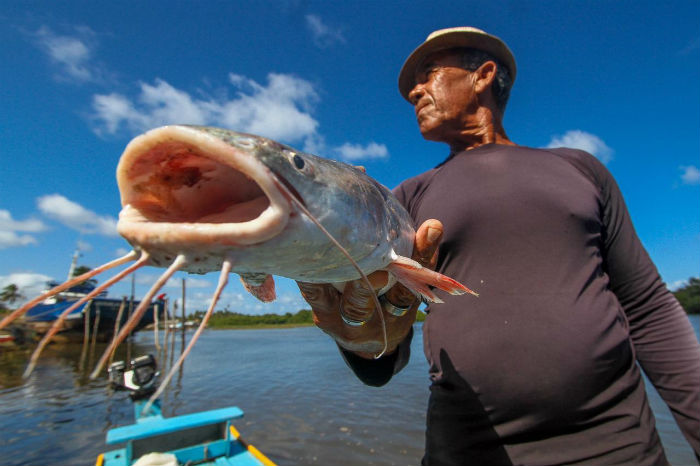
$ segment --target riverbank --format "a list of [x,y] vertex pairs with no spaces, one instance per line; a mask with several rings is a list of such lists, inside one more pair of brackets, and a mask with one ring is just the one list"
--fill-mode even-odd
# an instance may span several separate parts
[[312,321],[307,323],[293,323],[271,324],[265,324],[263,323],[259,324],[237,325],[229,325],[209,326],[206,328],[213,330],[245,330],[268,329],[286,329],[302,327],[309,327],[314,325]]

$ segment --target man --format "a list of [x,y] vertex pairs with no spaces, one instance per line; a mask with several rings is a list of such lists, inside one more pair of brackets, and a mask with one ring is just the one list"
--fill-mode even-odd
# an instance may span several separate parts
[[[592,155],[573,149],[534,149],[517,146],[509,140],[501,122],[517,66],[511,52],[501,40],[475,28],[462,27],[436,31],[407,58],[399,77],[399,91],[415,108],[419,129],[426,139],[449,144],[451,156],[435,168],[401,184],[394,192],[418,225],[413,257],[417,260],[477,290],[481,297],[453,296],[437,291],[445,304],[431,305],[423,328],[424,350],[429,362],[432,382],[428,413],[424,465],[597,464],[668,465],[654,425],[639,367],[644,370],[670,408],[697,456],[700,452],[700,347],[684,312],[665,286],[636,235],[618,187],[607,170]],[[312,306],[316,324],[336,340],[347,363],[366,384],[381,385],[406,364],[418,299],[398,284],[381,297],[389,334],[389,352],[375,361],[372,350],[382,338],[370,294],[361,283],[351,282],[340,295],[332,286],[299,283],[303,296]],[[370,277],[378,289],[387,281],[379,272]]]

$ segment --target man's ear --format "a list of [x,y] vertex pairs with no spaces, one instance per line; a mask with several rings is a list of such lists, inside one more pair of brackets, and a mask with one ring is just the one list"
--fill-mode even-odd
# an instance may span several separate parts
[[476,93],[482,93],[487,90],[491,89],[491,86],[496,77],[497,70],[497,66],[495,62],[491,61],[487,61],[481,65],[474,73],[476,77],[475,88]]

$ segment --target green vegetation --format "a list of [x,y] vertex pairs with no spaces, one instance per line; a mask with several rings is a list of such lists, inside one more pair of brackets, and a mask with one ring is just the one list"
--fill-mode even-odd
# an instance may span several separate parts
[[700,314],[700,278],[692,277],[688,280],[688,284],[674,292],[673,293],[687,313],[692,314]]
[[[216,311],[209,320],[208,328],[249,328],[272,327],[287,327],[313,325],[313,318],[310,310],[300,310],[296,313],[251,315],[228,311]],[[200,322],[206,312],[198,311],[187,318]],[[419,310],[416,321],[423,322],[426,315]]]
[[[296,313],[274,314],[250,315],[227,311],[218,311],[214,313],[210,319],[208,326],[210,328],[252,327],[279,326],[294,326],[313,325],[312,315],[310,310],[301,310]],[[197,310],[192,317],[197,320],[201,320],[206,312]]]
[[[91,271],[93,269],[92,268],[82,265],[78,265],[74,270],[72,276],[76,277]],[[96,279],[92,278],[90,279],[89,279],[79,283],[79,285],[86,284],[93,286],[96,286],[98,282]]]
[[8,305],[12,305],[16,301],[24,299],[24,296],[20,293],[17,285],[13,284],[9,284],[4,287],[0,293],[0,313],[6,312],[10,310]]

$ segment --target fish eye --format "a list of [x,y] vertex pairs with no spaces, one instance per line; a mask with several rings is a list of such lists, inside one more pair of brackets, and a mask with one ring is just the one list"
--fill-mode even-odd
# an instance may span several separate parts
[[294,164],[297,169],[301,170],[305,167],[305,163],[304,159],[297,154],[294,154],[292,160]]

